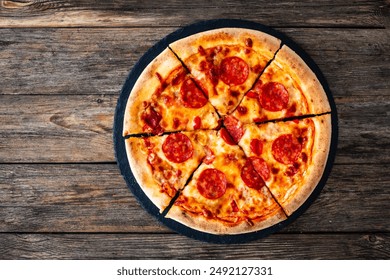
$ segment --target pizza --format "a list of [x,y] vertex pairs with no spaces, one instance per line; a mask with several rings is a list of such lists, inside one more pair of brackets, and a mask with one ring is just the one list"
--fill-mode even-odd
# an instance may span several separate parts
[[329,113],[330,109],[329,103],[326,95],[320,83],[313,72],[304,62],[301,58],[294,53],[292,49],[285,45],[283,45],[273,60],[261,76],[256,82],[251,90],[247,92],[243,99],[232,115],[243,123],[263,122],[269,120],[278,120],[305,115]]
[[260,124],[247,124],[243,126],[243,136],[239,141],[239,145],[243,150],[245,154],[252,162],[255,169],[262,178],[275,198],[282,207],[287,215],[291,215],[306,200],[318,183],[321,177],[328,154],[328,146],[323,144],[330,142],[331,128],[331,123],[330,114],[275,123],[271,122]]
[[268,227],[286,218],[284,212],[266,187],[264,182],[242,150],[239,146],[228,143],[221,134],[223,129],[209,134],[209,138],[205,147],[208,151],[208,155],[196,171],[188,184],[175,201],[167,216],[197,230],[221,234],[229,234],[249,232]]
[[332,131],[331,122],[331,110],[326,93],[314,72],[296,53],[277,38],[257,30],[238,28],[219,28],[188,36],[172,43],[149,63],[140,74],[131,90],[125,109],[122,134],[125,139],[127,157],[132,172],[140,188],[164,216],[197,231],[218,235],[233,235],[254,232],[275,226],[289,218],[306,202],[321,180],[329,155]]
[[129,157],[129,162],[134,175],[142,189],[156,206],[161,210],[165,209],[176,194],[178,190],[183,189],[187,181],[194,171],[200,164],[205,157],[206,153],[201,143],[207,140],[206,131],[200,130],[185,132],[178,132],[167,135],[144,137],[131,137],[126,140],[126,149],[131,157]]
[[215,30],[205,32],[191,36],[191,39],[185,38],[172,43],[170,47],[184,63],[208,97],[209,102],[214,106],[220,115],[225,115],[231,113],[236,107],[241,100],[243,96],[253,85],[267,64],[272,58],[280,46],[280,40],[265,33],[235,28],[227,29],[215,32]]
[[202,129],[212,129],[218,127],[218,115],[213,106],[209,103],[207,98],[194,81],[194,79],[170,50],[166,49],[151,63],[146,68],[135,84],[127,103],[124,119],[124,127],[123,134],[124,136],[148,133],[160,135],[164,132],[183,131]]

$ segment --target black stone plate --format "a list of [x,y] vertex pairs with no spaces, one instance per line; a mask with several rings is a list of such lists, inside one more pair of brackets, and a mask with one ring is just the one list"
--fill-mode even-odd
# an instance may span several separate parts
[[[148,50],[135,65],[129,74],[125,82],[118,100],[115,115],[113,136],[116,159],[121,172],[129,188],[142,206],[159,221],[169,228],[183,235],[199,240],[215,243],[243,243],[262,238],[285,227],[302,214],[313,202],[323,188],[330,173],[334,160],[337,146],[338,130],[338,122],[336,108],[332,95],[326,81],[319,68],[309,56],[295,43],[285,35],[271,28],[258,23],[240,20],[224,19],[203,21],[181,28],[165,37]],[[144,193],[136,181],[130,168],[125,149],[125,139],[122,134],[124,115],[126,105],[130,92],[139,76],[147,65],[173,42],[190,35],[205,31],[225,27],[237,27],[262,31],[280,39],[282,43],[288,46],[292,49],[301,57],[317,76],[323,87],[327,95],[331,109],[332,133],[330,152],[322,178],[310,196],[300,208],[291,215],[288,219],[268,228],[249,233],[234,235],[215,235],[195,230],[173,220],[164,217]]]

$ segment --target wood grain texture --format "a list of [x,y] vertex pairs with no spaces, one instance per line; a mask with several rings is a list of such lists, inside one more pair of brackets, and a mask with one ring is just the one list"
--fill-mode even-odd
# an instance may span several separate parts
[[[20,163],[43,162],[52,163],[79,162],[115,162],[112,138],[114,115],[117,97],[112,95],[101,96],[91,95],[0,95],[0,121],[2,125],[0,129],[0,163]],[[388,113],[390,109],[390,99],[386,96],[360,96],[356,97],[335,98],[339,119],[339,141],[336,160],[338,164],[363,163],[390,163],[390,125],[388,121]]]
[[[47,29],[0,29],[0,73],[1,81],[0,94],[92,95],[118,95],[129,72],[144,53],[159,40],[175,30],[175,28],[162,28],[107,28],[65,29],[61,28]],[[333,93],[336,97],[357,96],[389,95],[390,55],[389,29],[343,29],[279,28],[277,30],[282,32],[291,38],[307,52],[318,65],[326,78]]]
[[9,231],[16,232],[158,232],[165,232],[170,231],[159,224],[157,220],[146,212],[139,204],[126,186],[125,182],[121,176],[116,164],[50,165],[27,165],[0,165],[0,231],[5,232]]
[[[296,0],[276,1],[202,0],[195,2],[173,0],[161,1],[104,1],[0,0],[0,259],[390,259],[389,165],[390,161],[390,79],[390,4],[389,0],[303,1]],[[178,28],[198,21],[219,18],[245,19],[265,24],[287,35],[305,50],[319,66],[327,80],[336,102],[339,120],[339,140],[335,164],[324,189],[306,212],[280,232],[247,244],[220,245],[201,242],[175,233],[146,212],[128,189],[115,162],[112,139],[114,111],[119,93],[130,70],[144,53],[159,40]]]
[[0,27],[80,27],[89,26],[108,27],[161,26],[180,26],[199,20],[222,18],[237,18],[251,20],[261,19],[265,24],[275,26],[327,26],[384,27],[389,5],[387,1],[329,1],[314,2],[310,1],[280,1],[276,2],[262,1],[228,1],[205,0],[193,2],[185,2],[176,0],[166,1],[85,1],[40,1],[27,0],[23,1],[0,1]]
[[[84,164],[80,165],[66,164],[36,164],[32,165],[20,164],[0,165],[0,232],[96,232],[103,233],[111,232],[124,233],[128,232],[149,233],[157,232],[162,233],[171,231],[146,212],[127,188],[115,164]],[[389,165],[377,165],[363,164],[361,165],[335,165],[326,185],[320,195],[305,213],[282,231],[291,233],[368,232],[390,232],[390,211],[386,211],[388,204],[390,178],[388,174]]]
[[0,234],[0,254],[3,259],[389,259],[390,255],[390,234],[357,234],[276,234],[260,240],[244,244],[232,244],[228,245],[210,244],[198,241],[175,234],[145,234],[141,235],[127,234],[6,234]]
[[93,94],[99,95],[106,94],[118,94],[130,70],[141,56],[154,44],[164,36],[175,30],[170,28],[160,29],[147,28],[143,30],[131,29],[88,29],[0,29],[0,61],[2,80],[1,94],[62,94],[66,95]]
[[[115,107],[117,98],[113,96],[64,96],[60,95],[50,96],[8,96],[2,95],[0,99],[0,122],[2,123],[0,139],[0,154],[1,161],[39,162],[73,162],[77,161],[94,162],[114,161],[114,153],[112,141],[112,131]],[[14,146],[14,150],[10,146]]]

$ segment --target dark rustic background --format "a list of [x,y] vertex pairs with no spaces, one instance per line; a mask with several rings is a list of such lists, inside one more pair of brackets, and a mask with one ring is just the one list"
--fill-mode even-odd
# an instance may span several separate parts
[[[166,258],[187,259],[191,258],[310,259],[390,259],[390,14],[390,1],[351,0],[345,1],[224,1],[207,0],[186,2],[180,1],[0,1],[0,259],[85,259],[118,258],[145,259]],[[293,223],[281,231],[263,239],[240,245],[219,245],[200,242],[172,232],[144,211],[127,188],[115,162],[112,139],[114,111],[119,93],[129,71],[142,54],[160,39],[178,28],[198,21],[218,18],[246,19],[267,25],[287,35],[302,47],[320,67],[334,95],[339,117],[339,142],[335,163],[325,188],[310,208]]]

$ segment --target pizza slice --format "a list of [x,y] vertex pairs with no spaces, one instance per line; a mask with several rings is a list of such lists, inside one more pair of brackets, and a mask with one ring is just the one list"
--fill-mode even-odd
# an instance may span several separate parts
[[316,76],[303,60],[292,50],[285,45],[277,52],[274,60],[270,64],[250,91],[248,91],[242,101],[232,115],[243,123],[262,122],[269,120],[278,120],[298,116],[316,114],[314,115],[330,112],[330,108],[326,93]]
[[191,175],[201,163],[206,154],[203,146],[206,144],[208,131],[198,130],[200,131],[182,132],[173,133],[161,136],[139,137],[132,137],[126,140],[126,150],[130,166],[134,176],[140,187],[153,203],[159,208],[161,212],[167,207],[177,191],[183,188]]
[[264,182],[254,169],[251,163],[245,156],[242,150],[236,145],[226,142],[220,131],[212,131],[205,147],[207,154],[202,163],[194,173],[192,178],[173,204],[166,216],[194,229],[214,234],[235,234],[256,231],[276,224],[286,218],[284,213],[265,186]]
[[253,124],[247,124],[243,126],[243,134],[239,141],[239,144],[252,163],[255,169],[261,176],[277,201],[283,208],[287,215],[291,215],[296,210],[305,202],[317,185],[322,176],[327,160],[330,147],[331,135],[331,117],[329,113],[325,115],[289,121],[271,122],[259,125]]
[[217,127],[219,118],[215,110],[206,97],[194,82],[191,76],[172,52],[168,48],[149,64],[142,73],[135,84],[130,94],[126,107],[124,118],[123,136],[145,133],[149,133],[155,135],[160,135],[165,132],[182,131],[191,131],[197,129],[212,129]]
[[209,98],[211,104],[215,107],[219,114],[223,116],[232,112],[240,102],[244,95],[252,86],[269,61],[273,58],[275,53],[280,48],[280,40],[262,32],[255,30],[248,30],[237,28],[222,28],[208,31],[196,34],[171,43],[170,47],[189,70],[194,77],[196,81]]

